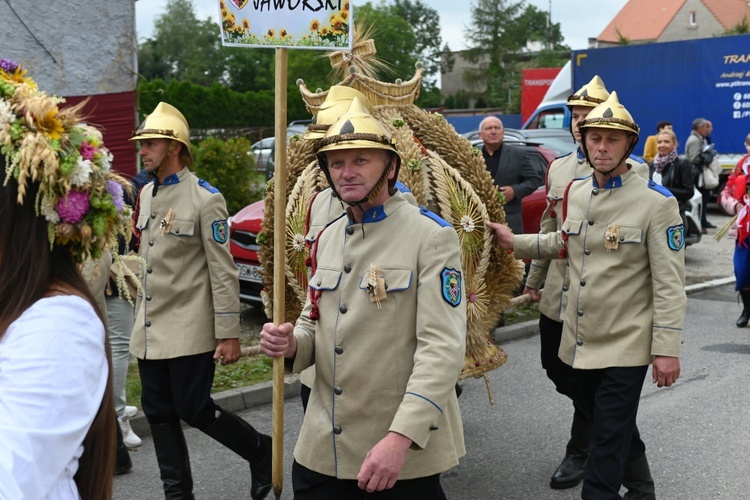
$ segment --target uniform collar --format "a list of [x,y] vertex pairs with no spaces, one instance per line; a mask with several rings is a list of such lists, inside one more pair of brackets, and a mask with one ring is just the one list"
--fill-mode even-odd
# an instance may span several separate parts
[[183,169],[176,173],[172,174],[165,178],[164,183],[163,181],[162,186],[174,185],[185,179],[189,172],[188,168],[184,167]]
[[594,175],[591,176],[592,184],[594,188],[603,189],[609,189],[622,187],[626,183],[635,175],[632,166],[628,165],[629,167],[628,171],[623,174],[619,176],[613,177],[608,180],[604,186],[600,187],[596,186],[595,179]]
[[[381,221],[385,219],[403,204],[408,203],[400,191],[397,190],[396,193],[388,198],[385,203],[371,208],[366,211],[362,220],[362,223],[372,223]],[[358,224],[349,219],[349,225]]]

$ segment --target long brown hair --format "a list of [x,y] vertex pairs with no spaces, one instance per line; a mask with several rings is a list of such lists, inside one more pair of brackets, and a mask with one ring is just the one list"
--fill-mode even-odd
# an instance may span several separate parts
[[[39,187],[37,182],[28,183],[23,205],[17,203],[18,183],[11,177],[0,192],[0,339],[11,325],[27,309],[50,292],[52,288],[68,290],[87,299],[104,323],[104,319],[69,250],[64,246],[56,245],[50,249],[47,219],[37,214],[34,205]],[[111,378],[111,360],[108,338],[105,334],[105,345],[108,363],[108,380],[101,404],[90,428],[83,442],[84,450],[75,479],[82,500],[111,500],[116,445],[114,404]],[[0,154],[0,187],[5,181],[5,158]]]

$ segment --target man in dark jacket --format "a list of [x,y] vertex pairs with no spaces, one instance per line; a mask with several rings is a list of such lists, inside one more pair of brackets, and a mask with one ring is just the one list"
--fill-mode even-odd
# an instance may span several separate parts
[[503,195],[505,199],[504,207],[506,216],[506,224],[517,234],[523,234],[522,209],[521,199],[530,194],[543,184],[543,176],[539,168],[535,168],[530,155],[522,147],[503,144],[503,125],[500,119],[489,115],[480,122],[479,136],[483,141],[482,153],[487,167],[491,174],[496,185]]

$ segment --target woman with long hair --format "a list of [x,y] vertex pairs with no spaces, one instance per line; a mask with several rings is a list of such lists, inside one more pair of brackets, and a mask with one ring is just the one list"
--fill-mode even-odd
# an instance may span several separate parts
[[82,125],[78,107],[58,110],[59,100],[41,92],[18,63],[0,59],[0,264],[0,498],[111,500],[115,442],[115,421],[110,372],[110,358],[103,318],[79,269],[84,259],[97,259],[112,246],[117,235],[128,233],[128,209],[121,204],[123,179],[110,171],[111,156],[101,143],[101,135],[92,128]]

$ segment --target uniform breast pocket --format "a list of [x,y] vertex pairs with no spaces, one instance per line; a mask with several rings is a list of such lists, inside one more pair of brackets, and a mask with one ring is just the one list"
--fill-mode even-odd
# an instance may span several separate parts
[[578,219],[571,217],[566,218],[561,227],[562,232],[570,236],[576,236],[580,235],[584,220]]
[[412,280],[412,269],[400,268],[385,267],[374,272],[364,274],[361,278],[359,288],[372,295],[381,290],[381,296],[383,292],[388,295],[408,290],[411,286]]
[[168,231],[170,235],[181,237],[189,237],[195,235],[195,222],[190,220],[178,219],[174,219]]
[[136,222],[136,228],[141,231],[145,230],[147,228],[150,218],[149,214],[145,213],[147,214],[139,214],[138,218]]
[[320,291],[328,291],[336,289],[340,282],[342,271],[334,269],[324,268],[317,268],[315,274],[309,279],[309,286],[314,289]]
[[612,223],[607,226],[603,235],[603,246],[610,251],[618,251],[627,253],[638,249],[643,242],[643,232],[642,228],[638,227],[623,225]]

